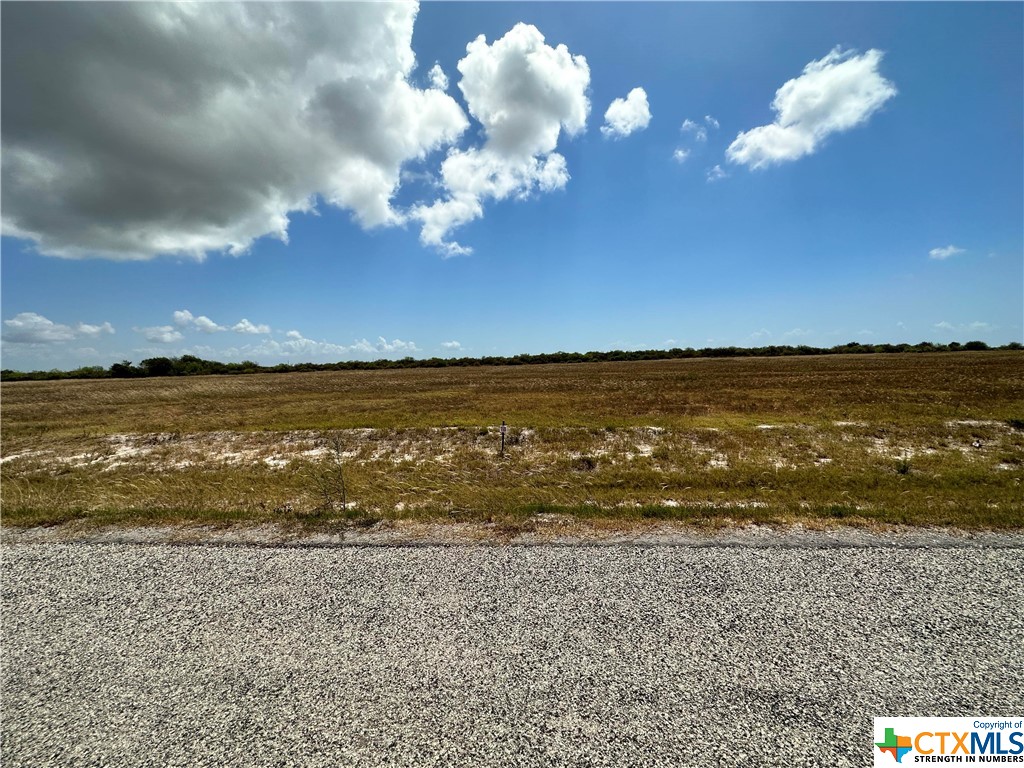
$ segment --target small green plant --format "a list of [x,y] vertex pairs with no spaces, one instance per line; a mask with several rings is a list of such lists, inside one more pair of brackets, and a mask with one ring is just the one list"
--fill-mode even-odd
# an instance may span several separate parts
[[849,506],[837,504],[833,504],[825,510],[827,516],[829,517],[841,519],[851,517],[857,515],[857,510]]
[[897,466],[896,470],[898,474],[902,475],[906,475],[910,474],[911,470],[911,465],[908,459],[905,458],[900,460]]
[[310,479],[320,503],[317,508],[318,514],[329,513],[340,507],[342,511],[347,513],[347,488],[345,478],[344,449],[341,437],[335,433],[325,440],[326,454],[319,464],[314,467],[310,474]]

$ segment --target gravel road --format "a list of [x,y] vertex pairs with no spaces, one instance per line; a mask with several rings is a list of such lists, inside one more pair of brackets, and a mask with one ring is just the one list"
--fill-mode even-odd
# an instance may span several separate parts
[[3,547],[2,761],[5,768],[59,766],[870,766],[873,715],[1022,715],[1024,709],[1024,551],[1019,548],[572,546],[465,546],[296,548],[93,544],[16,544]]

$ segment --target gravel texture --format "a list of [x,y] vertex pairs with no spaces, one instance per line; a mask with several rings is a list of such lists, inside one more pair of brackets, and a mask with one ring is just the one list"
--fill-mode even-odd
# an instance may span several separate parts
[[872,764],[872,717],[885,715],[1024,715],[1024,551],[1017,547],[575,546],[284,547],[8,543],[3,548],[2,764],[7,768],[57,766],[853,766]]

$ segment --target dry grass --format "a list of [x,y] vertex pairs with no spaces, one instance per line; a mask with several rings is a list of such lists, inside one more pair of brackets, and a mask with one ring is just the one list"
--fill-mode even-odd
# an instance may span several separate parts
[[[315,526],[393,518],[491,520],[515,530],[529,529],[540,516],[555,514],[596,521],[681,520],[713,525],[725,520],[938,524],[972,528],[1024,526],[1024,352],[706,360],[468,369],[345,372],[172,379],[4,383],[2,497],[5,524],[45,524],[78,518],[117,523],[172,521],[282,521]],[[341,440],[348,508],[326,509],[322,488],[333,454],[324,447],[331,436]],[[497,426],[504,418],[512,427],[506,455],[499,457]]]

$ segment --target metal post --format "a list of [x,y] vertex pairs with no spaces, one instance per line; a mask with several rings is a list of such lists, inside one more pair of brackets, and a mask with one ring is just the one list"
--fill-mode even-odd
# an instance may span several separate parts
[[500,455],[503,456],[504,452],[505,443],[505,439],[507,428],[505,421],[503,420],[500,428],[501,442],[501,446]]

